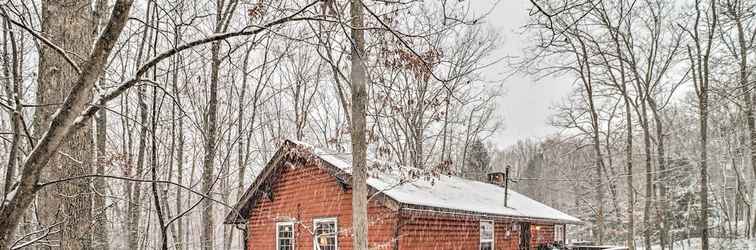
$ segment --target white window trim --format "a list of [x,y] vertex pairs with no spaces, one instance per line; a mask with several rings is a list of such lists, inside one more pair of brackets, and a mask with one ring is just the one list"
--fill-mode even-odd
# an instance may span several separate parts
[[[491,243],[491,249],[495,249],[495,222],[492,220],[480,220],[480,224],[489,223],[492,225],[492,230],[491,234],[492,238],[489,240],[485,240],[481,238],[479,240],[479,249],[481,248],[483,243]],[[479,232],[479,236],[480,234],[482,232]],[[480,225],[479,224],[479,229],[480,227]]]
[[317,225],[318,223],[329,222],[333,222],[336,235],[335,236],[335,244],[336,250],[338,250],[339,249],[338,238],[339,233],[338,228],[338,221],[336,217],[328,217],[326,218],[319,218],[313,219],[313,248],[314,250],[318,250],[317,247],[317,238],[315,234],[317,229]]
[[291,226],[292,230],[292,248],[296,248],[295,245],[296,240],[295,229],[295,223],[290,221],[286,221],[288,222],[277,222],[276,225],[276,238],[275,236],[276,244],[276,250],[280,250],[280,226]]

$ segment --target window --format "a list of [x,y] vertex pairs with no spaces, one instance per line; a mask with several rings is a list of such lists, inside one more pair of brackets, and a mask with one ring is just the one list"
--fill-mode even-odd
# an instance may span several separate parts
[[281,250],[294,250],[294,222],[280,222],[276,224],[276,249]]
[[560,242],[564,243],[564,235],[565,225],[555,225],[554,228],[554,241],[556,242]]
[[482,221],[484,220],[480,221],[480,250],[490,250],[494,249],[494,222],[492,221]]
[[337,228],[337,222],[336,218],[326,218],[322,219],[315,219],[313,223],[314,225],[314,250],[337,250],[338,248],[337,237],[338,233]]

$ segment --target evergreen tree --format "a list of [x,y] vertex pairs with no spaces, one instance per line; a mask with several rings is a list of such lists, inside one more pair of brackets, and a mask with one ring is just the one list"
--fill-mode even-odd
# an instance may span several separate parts
[[491,170],[491,165],[490,167],[491,159],[487,149],[484,143],[478,138],[470,145],[469,151],[465,160],[465,168],[462,174],[465,177],[469,179],[481,181],[486,181],[486,176]]

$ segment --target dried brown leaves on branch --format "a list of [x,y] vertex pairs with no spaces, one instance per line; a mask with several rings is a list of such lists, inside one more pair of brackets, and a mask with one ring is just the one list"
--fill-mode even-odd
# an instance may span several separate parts
[[442,57],[440,50],[436,49],[430,49],[420,54],[419,56],[412,52],[402,47],[394,48],[382,48],[380,53],[383,65],[393,69],[409,70],[416,79],[426,82],[429,81],[433,74],[432,70],[439,65]]
[[285,153],[284,158],[290,161],[306,164],[312,164],[318,166],[322,166],[322,160],[313,152],[314,148],[308,145],[298,144],[286,143],[285,148]]
[[266,14],[266,9],[265,0],[258,0],[254,5],[253,7],[248,9],[247,14],[250,19],[256,19],[260,18]]

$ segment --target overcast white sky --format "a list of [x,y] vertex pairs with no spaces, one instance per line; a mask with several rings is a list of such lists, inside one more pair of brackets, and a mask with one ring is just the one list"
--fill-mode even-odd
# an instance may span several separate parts
[[[557,129],[548,125],[548,120],[552,112],[551,107],[569,93],[571,80],[551,79],[536,82],[532,77],[521,75],[516,75],[506,79],[503,83],[505,93],[498,102],[499,116],[504,118],[504,127],[489,141],[499,147],[503,147],[514,144],[517,140],[533,137],[539,138],[557,132]],[[497,5],[497,0],[469,0],[474,11],[481,13],[493,9],[491,14],[484,21],[501,34],[502,40],[501,48],[496,52],[496,57],[509,56],[521,56],[529,41],[520,35],[521,29],[528,18],[528,9],[530,4],[528,0],[500,0]],[[491,68],[486,74],[486,78],[492,80],[504,78],[505,64]]]

